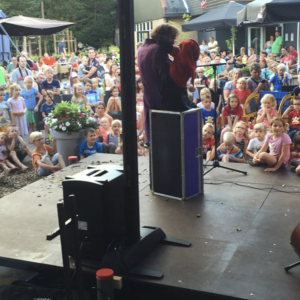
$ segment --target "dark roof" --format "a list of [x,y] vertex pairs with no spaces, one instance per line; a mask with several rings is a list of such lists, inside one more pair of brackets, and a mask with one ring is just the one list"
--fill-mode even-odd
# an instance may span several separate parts
[[186,6],[185,8],[184,1],[182,0],[165,0],[166,6],[167,6],[166,9],[163,14],[165,15],[163,16],[167,18],[172,17],[182,17],[183,14],[188,13],[188,10]]

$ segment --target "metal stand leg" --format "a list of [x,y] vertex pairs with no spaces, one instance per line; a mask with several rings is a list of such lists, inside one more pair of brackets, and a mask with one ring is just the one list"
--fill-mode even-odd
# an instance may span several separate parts
[[283,269],[285,269],[285,271],[287,271],[299,265],[300,265],[300,261],[297,262],[287,266]]
[[66,230],[64,214],[64,210],[63,203],[61,202],[57,204],[58,217],[60,232],[61,247],[63,264],[64,279],[65,283],[66,296],[66,300],[72,300],[72,293],[71,278],[70,274],[69,257],[67,253],[67,249],[66,244],[67,246],[66,235]]
[[232,171],[241,173],[245,175],[247,175],[247,172],[234,169],[222,166],[221,166],[217,160],[216,159],[213,163],[213,164],[212,168],[205,172],[203,175],[205,175],[211,171],[215,168],[218,168],[216,167]]

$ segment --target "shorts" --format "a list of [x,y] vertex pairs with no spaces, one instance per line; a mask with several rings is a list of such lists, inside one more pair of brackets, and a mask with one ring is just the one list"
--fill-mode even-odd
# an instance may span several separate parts
[[[41,167],[38,167],[37,171],[37,175],[42,176],[47,176],[53,173],[52,172],[52,171],[48,169],[45,169]],[[55,165],[58,163],[58,157],[59,153],[57,153],[52,157],[51,162],[54,166]],[[44,163],[45,163],[45,158],[46,160],[47,155],[45,155],[41,157],[41,162]]]
[[7,130],[10,125],[5,125],[7,126],[0,127],[0,132],[3,132],[7,134]]
[[32,110],[27,110],[25,116],[26,116],[26,120],[27,124],[34,124],[36,123],[35,118],[35,112]]

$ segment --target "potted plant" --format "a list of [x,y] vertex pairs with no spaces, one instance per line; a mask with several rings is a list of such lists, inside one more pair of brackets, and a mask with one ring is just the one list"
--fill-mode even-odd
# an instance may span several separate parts
[[84,108],[79,104],[72,103],[64,101],[57,104],[53,109],[46,119],[45,123],[49,127],[52,138],[56,138],[57,142],[57,149],[67,163],[68,156],[78,156],[79,152],[79,148],[80,144],[84,141],[84,130],[87,128],[92,128],[96,129],[98,126],[96,120],[91,115],[90,108]]

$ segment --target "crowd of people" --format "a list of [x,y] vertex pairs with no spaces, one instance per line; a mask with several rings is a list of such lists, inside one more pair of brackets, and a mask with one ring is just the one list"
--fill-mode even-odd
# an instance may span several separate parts
[[[298,163],[300,150],[300,98],[298,98],[300,87],[296,88],[292,105],[279,118],[275,97],[271,94],[266,94],[261,100],[261,108],[257,114],[256,125],[250,125],[243,117],[243,106],[248,96],[253,92],[268,91],[280,91],[282,85],[289,85],[291,77],[288,71],[294,66],[297,53],[292,46],[289,51],[283,47],[279,32],[265,44],[266,51],[262,51],[259,56],[255,54],[255,49],[251,48],[248,57],[243,46],[235,57],[231,51],[222,51],[218,46],[218,42],[211,38],[208,44],[204,40],[200,46],[193,40],[181,42],[178,48],[173,46],[179,31],[171,25],[164,24],[153,30],[151,38],[138,45],[136,60],[136,101],[137,151],[140,156],[146,154],[150,139],[149,124],[149,109],[182,110],[197,107],[202,108],[203,122],[203,140],[204,158],[208,161],[217,158],[224,162],[248,163],[252,165],[265,164],[269,166],[265,171],[273,171],[290,164],[296,167],[296,173],[300,174]],[[86,140],[81,146],[78,155],[81,159],[97,152],[122,153],[122,137],[121,72],[118,62],[118,54],[114,52],[112,57],[96,52],[94,48],[88,49],[88,57],[82,56],[78,52],[72,53],[70,59],[66,59],[66,51],[63,38],[58,47],[60,57],[57,61],[46,53],[34,63],[25,52],[13,59],[6,69],[0,67],[0,166],[2,170],[0,181],[4,181],[9,172],[20,170],[25,171],[28,167],[22,163],[25,156],[29,155],[38,175],[47,175],[64,167],[65,163],[60,155],[56,153],[56,140],[52,139],[52,146],[48,128],[45,124],[45,135],[34,130],[36,121],[35,115],[39,110],[45,119],[55,105],[55,96],[60,96],[63,91],[72,95],[71,101],[89,109],[99,125],[98,129],[88,129],[85,134]],[[54,77],[56,64],[67,64],[70,72],[70,82],[62,87],[60,81]],[[31,152],[22,137],[27,134],[35,149]],[[241,68],[249,66],[250,75],[247,79],[243,77]],[[221,127],[220,117],[225,120],[226,125]],[[215,73],[212,64],[218,64]]]

